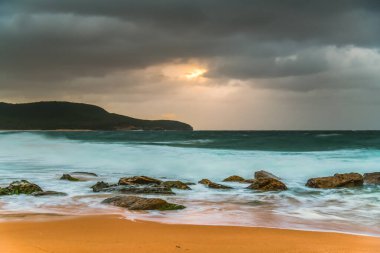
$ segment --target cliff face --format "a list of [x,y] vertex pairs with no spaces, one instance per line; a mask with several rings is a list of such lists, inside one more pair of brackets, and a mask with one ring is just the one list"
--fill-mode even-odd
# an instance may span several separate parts
[[0,103],[0,129],[5,130],[51,130],[64,129],[109,130],[185,130],[189,131],[193,130],[191,126],[183,122],[168,120],[145,120],[133,118],[108,112],[102,108],[97,106],[87,104],[64,102],[38,102],[34,103],[14,104]]

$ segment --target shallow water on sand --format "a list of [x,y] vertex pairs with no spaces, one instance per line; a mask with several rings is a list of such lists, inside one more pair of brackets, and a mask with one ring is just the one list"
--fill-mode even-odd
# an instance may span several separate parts
[[[79,214],[120,213],[131,219],[145,219],[173,223],[210,224],[275,227],[301,229],[337,231],[353,233],[380,235],[380,186],[365,186],[361,188],[322,190],[310,189],[304,186],[307,179],[316,176],[324,176],[352,171],[361,173],[380,171],[380,132],[374,132],[11,132],[0,132],[0,186],[7,186],[12,180],[26,179],[39,185],[44,189],[66,192],[68,196],[62,197],[0,196],[0,218],[7,219],[18,213]],[[93,193],[89,187],[97,181],[117,182],[120,177],[138,175],[195,182],[203,178],[208,178],[217,182],[228,176],[236,174],[251,179],[255,170],[265,169],[281,177],[289,187],[289,191],[261,193],[246,189],[247,184],[225,183],[235,189],[227,191],[207,189],[202,185],[192,185],[192,191],[175,190],[176,196],[162,196],[169,201],[187,206],[185,210],[170,212],[129,212],[118,208],[101,205],[100,201],[110,195]],[[83,182],[71,182],[58,180],[61,175],[73,171],[85,171],[98,173],[99,177]]]

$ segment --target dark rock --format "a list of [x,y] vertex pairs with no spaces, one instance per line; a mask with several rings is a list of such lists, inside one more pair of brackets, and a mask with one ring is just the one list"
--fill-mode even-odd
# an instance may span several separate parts
[[274,175],[273,174],[263,170],[259,170],[261,171],[256,171],[254,175],[255,179],[264,178],[272,178],[278,180],[280,180],[280,178]]
[[119,182],[117,183],[120,185],[127,185],[144,184],[154,184],[158,185],[162,183],[162,181],[160,180],[144,176],[133,176],[135,177],[130,177],[120,178]]
[[73,177],[69,174],[63,174],[61,178],[59,179],[61,180],[76,181],[82,181],[81,179],[74,177]]
[[230,176],[224,179],[223,182],[236,182],[243,183],[247,181],[243,178],[239,176],[235,175],[231,176]]
[[335,174],[334,176],[326,177],[312,178],[307,181],[306,186],[313,188],[326,188],[324,189],[330,188],[349,187],[353,187],[362,186],[363,184],[363,176],[357,173],[347,173],[345,174]]
[[185,182],[186,185],[197,185],[195,183],[191,182]]
[[118,186],[115,184],[111,184],[101,181],[98,182],[94,185],[89,188],[92,188],[94,192],[98,192],[103,191],[101,190],[114,186]]
[[16,181],[12,182],[9,186],[4,188],[0,188],[0,195],[5,195],[24,194],[31,194],[35,192],[39,192],[43,191],[38,185],[31,183],[26,180],[22,180],[20,181]]
[[74,175],[81,175],[86,176],[97,177],[99,176],[95,173],[87,172],[73,172],[69,174]]
[[62,192],[50,191],[42,191],[40,192],[34,192],[32,195],[36,197],[49,196],[67,196],[67,194]]
[[272,178],[264,178],[260,177],[262,178],[255,179],[251,185],[247,187],[249,188],[248,189],[260,190],[261,191],[280,191],[287,190],[287,186],[282,182],[276,179]]
[[155,198],[145,198],[133,196],[117,196],[111,198],[105,199],[105,200],[101,202],[105,204],[110,204],[116,206],[126,208],[130,210],[159,210],[163,211],[170,210],[175,210],[184,209],[185,207],[181,205],[173,204],[161,199]]
[[168,187],[156,186],[152,186],[150,187],[121,187],[116,190],[118,192],[124,194],[151,194],[170,195],[174,195],[175,193]]
[[232,189],[232,187],[227,186],[220,184],[215,183],[207,179],[203,179],[198,182],[198,183],[203,184],[209,188],[218,189]]
[[184,190],[191,190],[191,188],[186,184],[180,181],[164,181],[166,182],[162,182],[162,186],[164,186],[170,188],[174,188]]
[[[109,185],[109,187],[103,187],[103,186],[99,184],[99,185],[93,188],[94,193],[95,192],[115,192],[123,194],[153,194],[168,195],[172,195],[176,194],[171,190],[171,188],[163,186],[147,186],[145,187],[133,185]],[[101,183],[103,182],[98,182]]]
[[365,173],[364,176],[364,183],[369,184],[380,184],[380,172],[374,172],[372,173]]

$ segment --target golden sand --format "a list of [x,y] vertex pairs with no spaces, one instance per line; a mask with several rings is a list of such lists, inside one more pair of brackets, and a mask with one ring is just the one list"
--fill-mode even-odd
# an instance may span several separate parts
[[146,253],[194,252],[243,253],[247,252],[274,253],[373,253],[380,252],[380,238],[350,235],[335,233],[297,231],[293,230],[262,228],[215,226],[181,225],[173,225],[139,221],[135,222],[123,219],[117,216],[93,216],[66,218],[32,221],[17,221],[0,223],[0,253],[7,253],[112,253],[133,253],[137,252]]

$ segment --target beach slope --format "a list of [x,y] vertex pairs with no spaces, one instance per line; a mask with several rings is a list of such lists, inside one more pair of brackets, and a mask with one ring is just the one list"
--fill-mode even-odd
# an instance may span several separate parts
[[311,232],[277,229],[217,226],[171,225],[139,221],[135,222],[126,220],[116,216],[89,216],[85,217],[79,217],[38,221],[24,221],[4,222],[0,223],[0,253],[44,253],[48,252],[61,253],[99,253],[110,252],[114,253],[137,252],[163,252],[167,253],[174,252],[216,252],[221,253],[234,252],[241,253],[248,252],[273,253],[277,252],[286,253],[371,253],[377,252],[380,248],[380,238],[349,235],[334,233]]

